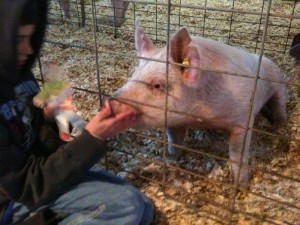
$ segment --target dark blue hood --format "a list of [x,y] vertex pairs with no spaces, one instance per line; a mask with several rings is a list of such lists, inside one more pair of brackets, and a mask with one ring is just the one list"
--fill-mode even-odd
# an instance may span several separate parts
[[[48,7],[47,0],[0,0],[0,44],[1,48],[0,53],[0,93],[3,89],[9,89],[9,87],[17,82],[21,79],[26,79],[26,76],[30,76],[32,67],[38,55],[43,42],[45,31],[47,19],[47,13]],[[38,4],[39,12],[39,21],[37,22],[35,31],[32,37],[31,43],[33,48],[34,52],[23,67],[21,71],[17,71],[17,52],[16,48],[17,44],[17,30],[23,6],[27,1],[31,2],[35,2]]]

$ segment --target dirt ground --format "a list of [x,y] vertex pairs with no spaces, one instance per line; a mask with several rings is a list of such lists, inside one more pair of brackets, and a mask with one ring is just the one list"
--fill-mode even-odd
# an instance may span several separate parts
[[[300,67],[293,58],[287,54],[293,37],[300,29],[300,18],[291,19],[286,15],[299,15],[300,3],[296,4],[292,1],[276,1],[271,4],[271,14],[263,53],[277,63],[285,75],[285,80],[288,84],[288,99],[287,104],[288,122],[273,126],[262,116],[256,117],[255,129],[264,132],[254,132],[251,144],[251,171],[252,175],[247,192],[238,192],[233,184],[231,168],[228,158],[228,134],[221,131],[190,129],[185,138],[185,153],[177,162],[166,156],[165,129],[149,130],[137,130],[131,129],[111,139],[108,143],[110,150],[105,158],[99,162],[100,166],[129,180],[154,200],[157,210],[156,224],[185,225],[236,224],[241,225],[300,224],[300,71]],[[126,14],[126,22],[119,28],[100,24],[102,18],[112,15],[109,1],[95,1],[95,8],[98,25],[94,36],[92,24],[90,2],[86,1],[86,23],[84,27],[79,27],[82,17],[75,1],[71,1],[71,18],[62,21],[58,5],[54,0],[50,5],[49,25],[45,43],[41,55],[41,63],[48,61],[58,61],[66,72],[65,79],[69,79],[74,87],[73,94],[77,111],[87,120],[99,110],[99,90],[102,95],[110,95],[125,83],[136,65],[134,42],[134,20],[138,15],[141,19],[141,24],[149,36],[160,46],[166,44],[167,14],[166,1],[156,1],[162,5],[135,3],[131,3]],[[206,1],[179,0],[173,2],[170,13],[170,36],[182,25],[186,25],[193,35],[200,35],[255,52],[259,53],[265,19],[258,14],[262,11],[267,12],[267,1],[256,0],[252,1]],[[234,13],[225,10],[234,8]],[[98,53],[97,59],[95,52],[96,45]],[[37,68],[38,79],[41,77]],[[205,2],[208,8],[204,10]],[[193,10],[192,6],[199,7]]]

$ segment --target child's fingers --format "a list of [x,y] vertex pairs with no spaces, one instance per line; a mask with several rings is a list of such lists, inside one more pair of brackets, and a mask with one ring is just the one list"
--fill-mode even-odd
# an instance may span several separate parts
[[111,108],[107,100],[104,104],[98,113],[99,115],[99,120],[102,120],[107,118],[110,117],[112,113]]
[[129,121],[133,121],[135,119],[136,115],[133,111],[129,110],[129,111],[122,113],[116,115],[116,121],[124,122]]
[[104,103],[105,106],[109,113],[109,115],[112,114],[112,110],[110,104],[108,100],[107,99]]

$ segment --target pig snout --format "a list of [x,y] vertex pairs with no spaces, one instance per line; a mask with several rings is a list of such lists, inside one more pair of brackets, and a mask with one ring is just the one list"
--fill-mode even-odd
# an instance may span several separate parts
[[108,100],[112,110],[112,113],[115,115],[125,112],[129,112],[130,111],[135,113],[136,115],[137,113],[137,111],[130,105],[124,102],[120,101],[116,99],[105,99],[104,101]]

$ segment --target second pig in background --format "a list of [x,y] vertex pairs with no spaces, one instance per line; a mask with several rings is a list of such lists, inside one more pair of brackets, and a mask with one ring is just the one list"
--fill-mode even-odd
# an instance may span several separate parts
[[[109,25],[118,27],[122,25],[124,23],[125,19],[125,14],[128,8],[129,2],[128,2],[121,0],[111,0],[111,8],[113,13],[113,17],[112,18],[105,16],[96,19],[99,19],[100,23],[108,24]],[[55,0],[58,2],[63,14],[64,18],[65,19],[70,18],[70,1],[72,0]],[[80,1],[82,8],[84,8],[84,1]]]

